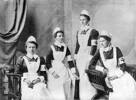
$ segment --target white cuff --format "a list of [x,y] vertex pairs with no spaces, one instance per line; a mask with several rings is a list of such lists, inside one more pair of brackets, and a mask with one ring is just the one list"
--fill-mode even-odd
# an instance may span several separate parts
[[45,66],[46,65],[41,65],[41,67],[40,71],[46,71]]
[[91,55],[90,54],[88,58],[90,62],[90,60],[91,60],[93,56]]
[[44,77],[43,76],[39,76],[39,77],[42,83],[44,81]]
[[91,39],[91,45],[95,45],[93,46],[97,45],[97,40],[93,39],[92,41]]
[[74,58],[76,61],[77,57],[77,54],[74,54]]
[[108,77],[106,77],[105,80],[106,84],[109,88],[113,88],[112,84],[111,83],[108,79]]
[[96,65],[96,68],[95,69],[99,71],[103,72],[104,68],[102,66]]
[[67,59],[68,61],[72,61],[72,56],[70,55],[66,57],[68,58]]
[[76,73],[76,72],[75,68],[71,68],[71,70],[72,74]]
[[56,71],[52,68],[50,68],[49,71],[51,74],[55,72]]
[[120,63],[118,64],[122,64],[126,62],[125,61],[124,57],[120,57],[118,62]]

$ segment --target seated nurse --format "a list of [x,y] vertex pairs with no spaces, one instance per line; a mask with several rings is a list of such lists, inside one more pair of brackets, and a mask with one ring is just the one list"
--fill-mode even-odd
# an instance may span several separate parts
[[90,60],[89,69],[95,68],[97,69],[96,63],[99,61],[100,61],[101,68],[103,72],[107,74],[107,76],[105,80],[107,84],[108,87],[113,89],[113,91],[109,93],[109,100],[136,100],[136,83],[132,76],[127,72],[125,70],[126,66],[124,58],[122,53],[120,49],[119,48],[112,45],[111,42],[112,37],[111,34],[106,31],[102,31],[100,34],[99,41],[100,48],[98,50],[95,54],[91,61]]
[[45,67],[45,61],[43,57],[39,57],[39,55],[37,55],[36,51],[38,47],[38,45],[34,36],[31,36],[27,39],[26,44],[26,55],[24,56],[19,57],[17,60],[15,71],[15,73],[20,74],[22,74],[23,75],[21,79],[21,92],[22,96],[21,99],[24,100],[52,100],[51,97],[50,93],[49,92],[46,87],[45,81],[47,81]]

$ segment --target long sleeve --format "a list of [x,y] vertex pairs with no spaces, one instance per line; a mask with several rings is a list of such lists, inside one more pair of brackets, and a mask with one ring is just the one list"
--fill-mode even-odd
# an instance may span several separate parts
[[76,43],[75,54],[77,54],[79,50],[80,46],[78,40],[78,33],[77,31],[76,38]]
[[75,59],[72,59],[71,53],[68,47],[67,46],[66,55],[69,66],[70,69],[72,73],[75,73],[78,77],[79,75],[79,73],[77,68]]
[[47,75],[45,67],[45,61],[44,57],[40,57],[40,66],[37,72],[38,72],[39,76],[43,76],[45,78],[43,79],[47,81],[48,79],[47,80]]
[[67,46],[66,54],[67,60],[70,68],[71,68],[75,67],[71,54],[69,48]]
[[99,32],[97,30],[93,29],[92,29],[90,34],[88,42],[88,46],[91,46],[91,50],[90,55],[94,55],[97,49],[97,42],[99,34]]
[[53,52],[51,48],[50,50],[46,57],[46,65],[47,69],[50,69],[52,67],[52,63],[51,65],[52,61],[53,60],[54,60],[53,56]]
[[23,74],[24,70],[23,69],[23,61],[24,61],[22,56],[18,58],[16,64],[15,68],[15,72],[13,73],[18,74]]
[[127,70],[126,69],[125,70],[126,66],[125,60],[121,51],[118,47],[116,47],[117,49],[117,63],[121,70],[123,71]]
[[94,69],[98,61],[99,59],[100,61],[100,54],[98,49],[95,54],[91,60],[89,64],[89,69]]

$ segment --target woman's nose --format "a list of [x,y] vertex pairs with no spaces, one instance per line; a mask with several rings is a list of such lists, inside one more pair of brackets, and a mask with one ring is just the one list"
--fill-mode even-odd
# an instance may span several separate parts
[[103,46],[103,43],[100,43],[101,46]]
[[80,22],[81,23],[83,23],[82,19]]
[[80,22],[83,24],[84,22],[85,21]]
[[59,37],[62,39],[63,37],[64,36]]
[[34,49],[35,48],[31,48],[32,52]]

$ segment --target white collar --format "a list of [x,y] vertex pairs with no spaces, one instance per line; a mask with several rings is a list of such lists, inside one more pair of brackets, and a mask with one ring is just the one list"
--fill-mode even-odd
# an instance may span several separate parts
[[82,27],[79,29],[86,31],[89,29],[90,29],[90,25],[88,24],[84,26],[80,26]]
[[32,58],[36,58],[35,59],[39,57],[37,54],[32,54],[34,55],[28,54],[26,54],[26,56],[32,59]]
[[111,50],[113,46],[110,44],[108,47],[104,48],[101,49],[106,52]]
[[60,47],[63,46],[65,46],[65,43],[63,42],[61,43],[57,41],[55,41],[54,44]]

